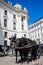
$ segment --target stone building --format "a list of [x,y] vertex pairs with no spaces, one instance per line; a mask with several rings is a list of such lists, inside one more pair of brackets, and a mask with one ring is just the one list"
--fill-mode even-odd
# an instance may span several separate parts
[[33,40],[37,40],[35,41],[40,40],[42,43],[43,41],[43,17],[42,17],[36,21],[31,25],[29,27],[29,38]]
[[[0,39],[3,41],[1,42],[0,43],[1,45],[3,42],[3,45],[8,45],[9,46],[10,45],[10,41],[9,38],[14,35],[15,35],[15,33],[17,38],[26,37],[28,38],[29,37],[28,30],[28,12],[26,8],[22,9],[22,6],[19,4],[17,4],[13,6],[12,5],[9,1],[8,3],[3,0],[0,0],[0,27],[1,25],[0,30],[3,32],[1,33],[0,34]],[[2,35],[2,40],[1,37]]]

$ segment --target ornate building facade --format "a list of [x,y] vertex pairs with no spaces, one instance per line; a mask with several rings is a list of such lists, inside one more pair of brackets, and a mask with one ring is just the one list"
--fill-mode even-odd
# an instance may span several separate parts
[[33,40],[41,40],[39,41],[43,42],[43,17],[41,18],[33,23],[33,24],[29,26],[29,38]]
[[[12,5],[9,1],[8,3],[3,0],[0,0],[0,31],[2,31],[2,35],[0,32],[0,39],[2,40],[0,43],[1,45],[3,42],[3,45],[10,45],[10,41],[9,38],[14,35],[15,35],[15,33],[17,38],[26,37],[28,38],[29,37],[28,30],[28,12],[26,8],[22,9],[22,6],[18,4],[14,5],[16,6],[12,6]],[[1,39],[1,38],[2,38],[3,39]]]

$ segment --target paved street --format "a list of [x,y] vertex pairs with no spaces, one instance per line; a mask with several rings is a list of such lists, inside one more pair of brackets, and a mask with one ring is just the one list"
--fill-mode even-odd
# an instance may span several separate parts
[[[11,57],[10,56],[6,56],[4,57],[0,57],[0,65],[43,65],[43,56],[40,57],[40,59],[27,63],[26,61],[22,63],[16,63],[15,60],[15,56]],[[19,57],[18,56],[18,58],[19,58]]]

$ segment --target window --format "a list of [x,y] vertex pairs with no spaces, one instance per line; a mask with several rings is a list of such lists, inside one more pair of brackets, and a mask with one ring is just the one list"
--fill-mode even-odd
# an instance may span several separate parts
[[7,32],[4,32],[4,37],[7,38]]
[[24,25],[22,23],[22,30],[24,30]]
[[4,19],[4,27],[7,27],[7,19]]
[[42,31],[42,27],[41,30],[41,36],[43,36]]
[[14,20],[15,19],[15,15],[13,15]]
[[13,29],[16,30],[16,23],[14,21],[13,25]]
[[7,15],[7,10],[5,10],[5,15]]
[[22,22],[25,18],[25,16],[22,16],[21,19]]
[[26,34],[24,34],[25,39],[26,38]]
[[21,19],[23,22],[23,17]]
[[4,45],[7,46],[7,40],[4,40]]
[[39,29],[38,31],[38,38],[39,36]]
[[35,39],[36,37],[36,30],[35,32]]

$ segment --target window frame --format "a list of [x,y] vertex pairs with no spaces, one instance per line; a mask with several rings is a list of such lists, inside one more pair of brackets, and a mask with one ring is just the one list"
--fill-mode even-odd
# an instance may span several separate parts
[[22,23],[22,30],[24,30],[24,25]]
[[4,37],[7,38],[7,32],[4,32]]
[[4,14],[7,15],[7,10],[5,10]]
[[4,45],[7,46],[7,40],[4,40]]
[[24,34],[25,39],[26,38],[26,34]]
[[7,27],[7,19],[4,19],[4,27]]
[[13,22],[13,29],[16,30],[16,22]]
[[15,13],[13,16],[14,20],[16,17]]

